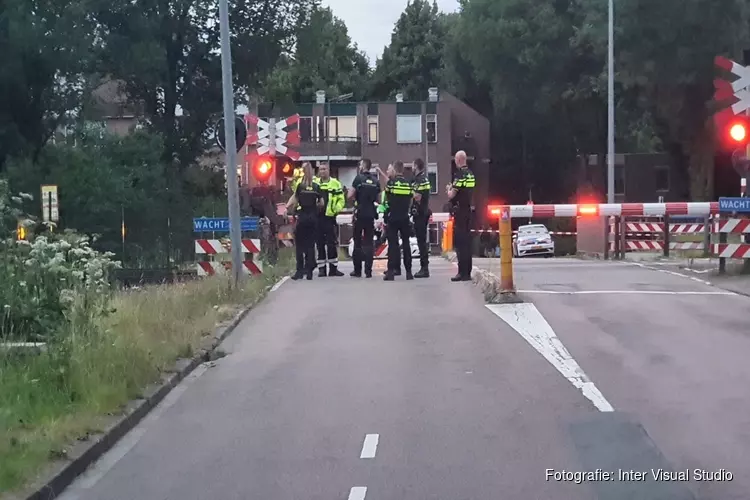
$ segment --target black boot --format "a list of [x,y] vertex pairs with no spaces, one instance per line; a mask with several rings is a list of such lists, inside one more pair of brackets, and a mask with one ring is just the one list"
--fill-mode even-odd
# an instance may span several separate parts
[[312,280],[313,278],[313,271],[308,271],[306,275],[306,279],[308,280]]
[[407,270],[406,273],[406,280],[413,280],[414,278],[413,274],[412,274],[411,270]]
[[304,273],[303,272],[298,270],[298,271],[295,272],[291,277],[292,280],[299,280],[303,278],[304,277]]
[[414,278],[429,278],[430,276],[429,269],[426,267],[422,267],[415,275],[414,273]]
[[394,281],[394,273],[389,270],[388,272],[387,270],[383,278],[384,281]]
[[337,269],[337,265],[331,264],[329,265],[328,276],[334,277],[338,277],[343,276],[345,274]]
[[321,266],[318,270],[318,277],[326,277],[327,275],[326,267],[325,266]]
[[352,277],[361,278],[362,276],[361,271],[357,271],[356,269],[350,273],[351,278]]

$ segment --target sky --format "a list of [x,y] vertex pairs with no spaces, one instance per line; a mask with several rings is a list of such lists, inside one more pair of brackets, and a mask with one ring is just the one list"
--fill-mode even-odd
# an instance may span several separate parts
[[[382,55],[383,50],[390,42],[391,33],[396,22],[406,6],[408,0],[322,0],[323,4],[330,7],[335,15],[346,23],[351,38],[367,55],[370,60],[370,64],[374,65],[376,58]],[[458,0],[437,0],[438,8],[447,12],[452,12],[458,10]]]

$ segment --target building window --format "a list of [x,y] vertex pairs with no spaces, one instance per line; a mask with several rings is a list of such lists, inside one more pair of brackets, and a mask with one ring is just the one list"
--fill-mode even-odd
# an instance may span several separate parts
[[615,194],[620,195],[625,195],[625,172],[624,165],[615,165],[614,172],[614,186]]
[[435,114],[428,114],[426,117],[426,131],[427,139],[428,143],[437,143],[437,118]]
[[327,128],[327,132],[326,137],[332,140],[337,140],[338,136],[338,117],[326,117]]
[[422,143],[422,115],[397,115],[396,125],[397,139],[397,143]]
[[371,144],[376,144],[379,142],[378,135],[378,116],[368,116],[368,142]]
[[669,191],[670,187],[670,182],[669,167],[665,166],[657,166],[655,169],[655,181],[656,191],[662,192]]
[[431,191],[430,189],[431,194],[438,194],[438,167],[437,163],[428,163],[427,168],[427,173],[431,186]]
[[298,127],[301,141],[308,142],[312,140],[313,136],[312,117],[300,117]]

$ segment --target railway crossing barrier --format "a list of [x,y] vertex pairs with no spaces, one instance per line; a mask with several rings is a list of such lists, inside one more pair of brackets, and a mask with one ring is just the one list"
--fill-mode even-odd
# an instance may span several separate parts
[[[230,257],[231,245],[228,239],[197,239],[195,242],[195,252],[197,256],[201,256],[205,259],[197,261],[196,267],[199,276],[208,276],[225,272],[231,268],[231,261]],[[242,253],[246,256],[243,260],[243,273],[248,274],[261,274],[263,265],[260,260],[255,261],[254,256],[260,253],[261,249],[260,239],[242,239]]]

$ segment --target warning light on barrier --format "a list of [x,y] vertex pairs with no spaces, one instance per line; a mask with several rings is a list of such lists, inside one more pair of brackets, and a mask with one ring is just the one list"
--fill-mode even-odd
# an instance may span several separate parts
[[500,217],[502,209],[502,205],[488,205],[488,214],[489,216],[494,218],[496,217]]
[[599,211],[598,205],[589,205],[586,204],[582,205],[578,205],[578,216],[594,216],[598,215]]
[[291,177],[293,174],[293,167],[291,163],[287,162],[285,162],[281,168],[281,170],[282,174],[286,177]]

